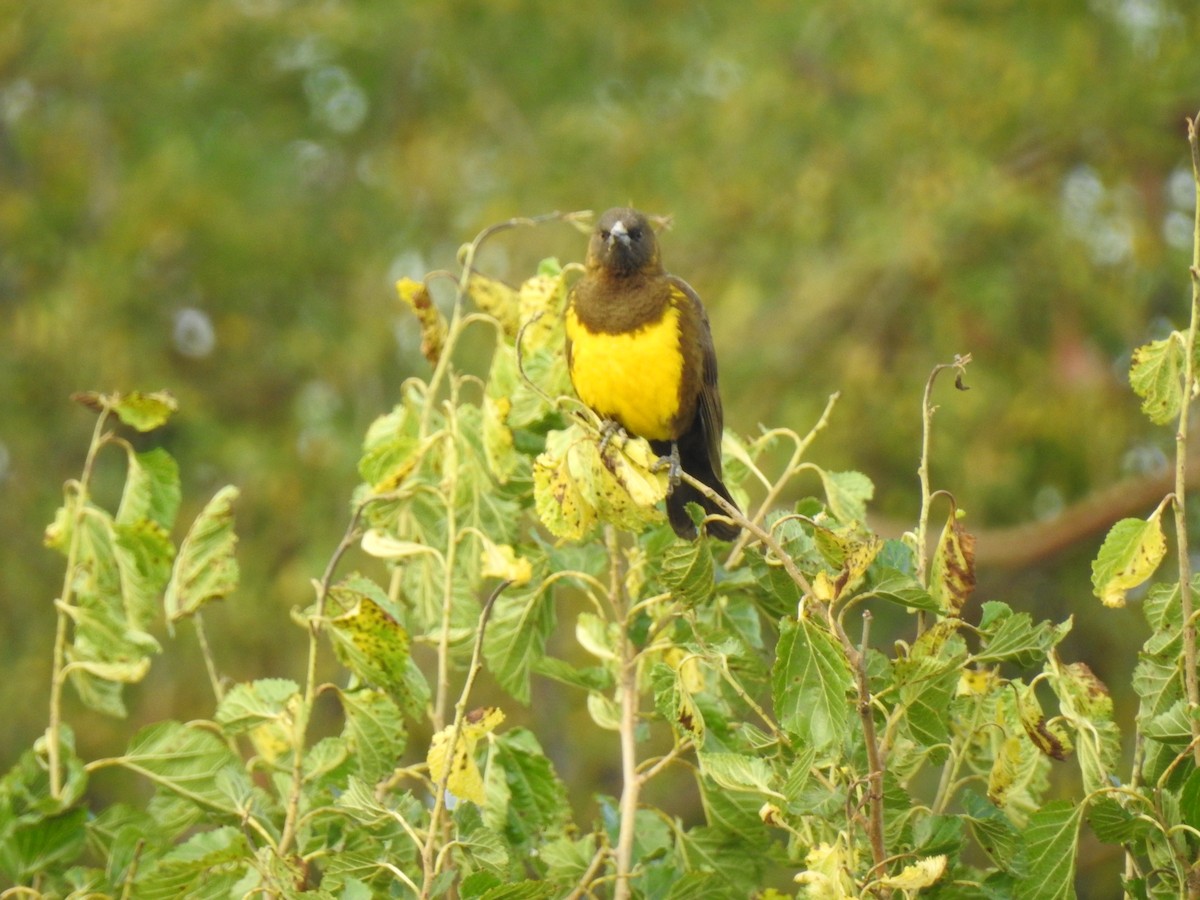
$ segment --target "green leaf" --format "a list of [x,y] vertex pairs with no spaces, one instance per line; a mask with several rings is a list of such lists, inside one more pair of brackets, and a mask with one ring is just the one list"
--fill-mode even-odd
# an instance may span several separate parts
[[173,526],[180,505],[181,493],[178,465],[172,456],[163,448],[156,448],[143,453],[128,451],[128,470],[120,504],[115,519],[118,524],[131,524],[147,518],[168,530]]
[[376,782],[394,769],[406,745],[406,735],[402,713],[395,703],[385,692],[368,688],[338,692],[346,717],[345,736],[356,761],[359,776],[372,784]]
[[1089,804],[1087,816],[1088,822],[1095,836],[1102,842],[1113,844],[1123,844],[1142,840],[1152,831],[1154,826],[1144,818],[1136,816],[1124,807],[1115,798],[1102,796]]
[[866,521],[866,504],[874,496],[874,485],[868,476],[858,471],[830,472],[820,469],[820,473],[830,511],[839,522],[846,524]]
[[126,714],[120,685],[141,680],[148,670],[150,656],[160,651],[160,645],[150,634],[129,626],[120,612],[104,600],[89,594],[80,594],[75,606],[63,608],[74,624],[74,635],[67,654],[71,680],[82,701],[91,708],[114,717],[122,717]]
[[479,900],[545,900],[558,895],[559,891],[555,885],[546,882],[526,880],[497,886],[488,890],[480,896]]
[[762,795],[782,800],[787,798],[776,789],[774,772],[764,759],[733,753],[700,753],[699,758],[702,773],[722,787],[730,790],[755,792]]
[[1175,747],[1186,745],[1190,741],[1192,736],[1190,719],[1188,715],[1188,705],[1185,698],[1179,698],[1165,710],[1142,723],[1141,732],[1147,737]]
[[1074,878],[1078,833],[1084,806],[1063,800],[1049,802],[1032,815],[1024,831],[1029,863],[1028,877],[1018,884],[1018,897],[1033,900],[1055,900],[1075,897]]
[[1174,332],[1168,337],[1137,348],[1133,353],[1130,374],[1130,383],[1135,393],[1143,399],[1142,410],[1153,423],[1162,425],[1171,423],[1179,416],[1184,393],[1183,378],[1185,366],[1184,337],[1178,332]]
[[531,665],[532,671],[561,683],[588,691],[603,692],[610,690],[614,684],[612,671],[600,666],[593,666],[578,668],[558,658],[546,656],[535,660]]
[[491,795],[483,808],[484,821],[495,830],[505,832],[516,847],[532,847],[540,845],[544,834],[556,832],[570,819],[570,810],[565,789],[534,735],[524,728],[514,728],[494,738],[489,749],[487,778],[502,777],[508,794],[507,802],[493,807]]
[[291,721],[294,716],[294,708],[299,698],[299,686],[291,680],[271,678],[236,685],[225,694],[216,710],[215,720],[231,734],[241,734],[266,722]]
[[140,871],[135,883],[135,895],[141,900],[176,900],[180,897],[199,898],[225,898],[233,895],[233,887],[253,862],[254,855],[244,834],[232,825],[196,834],[179,846]]
[[944,743],[949,738],[947,710],[958,684],[960,673],[967,657],[965,642],[956,632],[958,620],[952,618],[939,621],[920,636],[907,656],[895,661],[894,678],[900,701],[905,707],[904,727],[920,746],[930,747]]
[[1021,834],[1017,831],[1004,813],[975,791],[968,789],[963,792],[961,799],[965,812],[964,817],[970,826],[975,839],[988,855],[1004,870],[1023,878],[1028,871],[1024,840]]
[[831,635],[808,617],[781,620],[776,659],[772,671],[772,687],[776,712],[783,727],[819,752],[827,750],[840,743],[848,732],[853,706],[847,695],[853,690],[853,679],[844,651]]
[[496,600],[484,638],[483,653],[489,668],[501,685],[519,702],[527,704],[530,699],[530,673],[537,662],[544,656],[546,640],[555,627],[554,596],[549,592],[538,588],[502,595]]
[[673,541],[662,553],[661,577],[664,585],[670,590],[672,598],[691,608],[712,598],[714,588],[714,565],[710,544],[705,541]]
[[1166,544],[1160,522],[1161,506],[1147,519],[1127,518],[1119,521],[1112,526],[1092,566],[1092,580],[1094,592],[1106,606],[1119,607],[1124,605],[1127,591],[1140,585],[1152,576],[1166,554]]
[[238,488],[227,486],[217,492],[197,517],[181,545],[164,599],[164,606],[168,622],[172,624],[196,612],[208,602],[225,598],[236,588],[239,576],[238,564],[234,552],[237,539],[233,526],[232,504],[239,496]]
[[595,834],[588,834],[580,838],[575,838],[565,835],[551,839],[540,848],[539,857],[547,867],[547,879],[552,880],[565,880],[578,881],[590,865],[597,850],[597,842]]
[[910,609],[934,612],[941,612],[941,606],[914,576],[895,569],[885,568],[876,573],[872,573],[875,577],[866,596],[877,597]]
[[1200,829],[1200,769],[1193,769],[1186,779],[1180,794],[1180,809],[1184,823],[1194,829]]
[[56,815],[34,821],[13,822],[0,822],[0,868],[12,883],[28,884],[34,877],[65,868],[75,861],[84,849],[88,811],[84,808],[76,808]]
[[981,635],[984,639],[984,648],[972,657],[974,662],[984,664],[1008,661],[1025,668],[1031,667],[1043,661],[1050,650],[1060,642],[1070,630],[1072,625],[1071,619],[1057,626],[1045,621],[1034,625],[1029,614],[1023,612],[1009,614],[993,620],[986,629],[981,627]]
[[210,731],[172,721],[165,721],[140,730],[133,738],[126,753],[112,761],[146,778],[158,787],[170,792],[200,808],[238,817],[241,811],[231,802],[228,784],[230,779],[247,781],[242,763],[222,740]]
[[153,392],[142,392],[136,391],[125,393],[101,394],[94,392],[83,392],[72,395],[72,399],[94,410],[108,409],[117,414],[121,421],[141,432],[153,430],[163,425],[178,408],[177,402],[170,392],[164,390]]
[[156,615],[159,595],[170,576],[175,549],[164,526],[152,519],[142,518],[129,523],[117,522],[114,526],[113,553],[121,578],[121,590],[125,613],[130,623],[140,629],[148,628]]

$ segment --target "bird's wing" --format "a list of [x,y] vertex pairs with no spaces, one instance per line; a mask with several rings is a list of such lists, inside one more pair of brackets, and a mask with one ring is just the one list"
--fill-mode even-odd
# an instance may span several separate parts
[[696,324],[696,339],[701,351],[701,388],[697,403],[697,416],[703,435],[708,458],[713,473],[719,477],[722,470],[721,455],[721,441],[723,430],[723,412],[718,386],[718,375],[715,348],[706,311],[696,291],[686,282],[675,276],[668,276],[672,286],[680,292],[691,305],[695,315],[693,320]]

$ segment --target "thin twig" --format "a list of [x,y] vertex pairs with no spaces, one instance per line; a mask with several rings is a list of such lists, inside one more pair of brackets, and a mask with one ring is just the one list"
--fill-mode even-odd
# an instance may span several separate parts
[[800,572],[790,554],[786,553],[773,535],[756,522],[752,521],[735,506],[727,501],[708,486],[684,471],[680,471],[681,480],[687,483],[719,507],[730,520],[748,531],[766,546],[788,574],[801,589],[805,596],[812,596],[812,589],[806,577]]
[[[823,412],[804,438],[798,440],[792,455],[782,474],[769,489],[752,518],[756,522],[762,521],[767,512],[773,505],[796,470],[798,464],[817,435],[825,429],[834,407],[840,396],[840,392],[835,392],[829,396]],[[727,566],[731,568],[737,565],[750,538],[750,532],[743,532],[736,540],[729,555]]]
[[638,653],[629,635],[631,623],[621,573],[619,548],[616,529],[606,525],[606,540],[610,563],[609,601],[613,608],[619,632],[618,655],[618,701],[620,709],[620,723],[619,727],[622,771],[622,792],[620,802],[620,821],[616,854],[616,882],[614,888],[614,900],[627,900],[632,894],[630,883],[639,793],[642,781],[639,777],[636,744],[636,731],[638,712]]
[[1187,700],[1195,764],[1200,767],[1200,719],[1196,716],[1200,708],[1200,674],[1197,670],[1196,628],[1193,613],[1193,600],[1185,502],[1187,475],[1187,447],[1190,407],[1196,375],[1194,358],[1200,317],[1200,140],[1195,119],[1188,119],[1188,134],[1197,204],[1195,213],[1193,259],[1191,270],[1192,294],[1190,322],[1186,338],[1183,391],[1176,437],[1175,496],[1174,505],[1183,628],[1184,664],[1183,676]]
[[[872,615],[869,611],[864,611],[861,649],[855,650],[852,645],[848,649],[854,654],[851,658],[855,668],[858,692],[858,710],[863,730],[869,768],[868,784],[869,814],[869,836],[875,869],[881,871],[887,857],[884,841],[883,820],[883,787],[884,767],[876,737],[874,719],[866,661]],[[838,629],[844,642],[849,643],[839,625]]]
[[922,404],[922,419],[923,423],[921,453],[918,471],[921,489],[921,506],[916,545],[918,579],[925,584],[927,563],[926,540],[932,493],[930,486],[929,471],[930,446],[932,429],[932,418],[937,408],[932,402],[932,390],[938,375],[944,370],[953,368],[958,370],[961,375],[965,367],[971,360],[971,354],[956,356],[953,362],[935,365],[926,382]]
[[79,482],[69,483],[73,490],[73,508],[69,509],[71,528],[62,592],[57,603],[57,621],[53,655],[47,738],[48,765],[51,797],[61,799],[63,788],[61,754],[62,689],[65,682],[64,669],[69,628],[69,611],[72,606],[80,539],[89,493],[89,488],[97,454],[104,441],[103,432],[110,412],[105,408],[98,416]]
[[[512,581],[504,581],[499,584],[485,602],[480,614],[471,659],[464,684],[455,707],[455,717],[449,742],[446,748],[446,760],[453,760],[461,737],[466,715],[466,709],[475,680],[482,666],[482,647],[487,624],[496,601],[502,592],[511,585]],[[425,845],[420,849],[424,876],[420,897],[424,900],[430,896],[437,869],[434,863],[434,849],[441,827],[441,819],[445,812],[447,785],[454,766],[448,764],[437,785]]]
[[316,671],[319,643],[318,639],[322,626],[327,601],[335,571],[345,553],[357,542],[360,534],[360,522],[367,506],[377,498],[370,498],[356,506],[340,543],[330,558],[318,587],[315,611],[309,621],[309,645],[304,698],[295,718],[293,737],[293,758],[291,780],[283,828],[276,853],[281,857],[286,854],[295,838],[301,796],[303,789],[303,767],[308,725],[317,690]]

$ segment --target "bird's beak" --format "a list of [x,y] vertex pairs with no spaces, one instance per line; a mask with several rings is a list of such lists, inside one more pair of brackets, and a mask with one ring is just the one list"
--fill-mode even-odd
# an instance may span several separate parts
[[618,241],[626,248],[628,248],[631,240],[624,223],[618,220],[612,227],[609,232],[609,238],[608,242],[610,247],[612,246],[614,241]]

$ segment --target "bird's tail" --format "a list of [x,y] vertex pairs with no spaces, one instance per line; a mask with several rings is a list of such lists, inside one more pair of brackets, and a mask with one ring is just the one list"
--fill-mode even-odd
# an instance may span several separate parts
[[[697,536],[697,529],[686,509],[687,503],[696,503],[702,507],[706,515],[726,515],[725,511],[689,483],[681,481],[667,497],[666,504],[669,522],[677,535],[683,539],[694,540]],[[736,508],[736,504],[722,480],[720,474],[714,471],[705,452],[690,452],[686,442],[680,441],[679,448],[681,469],[711,489]],[[741,532],[740,526],[720,520],[709,520],[705,525],[705,531],[711,537],[728,541],[734,540]],[[665,452],[657,446],[658,442],[651,442],[655,450],[664,456],[670,452],[670,444],[665,441]]]

